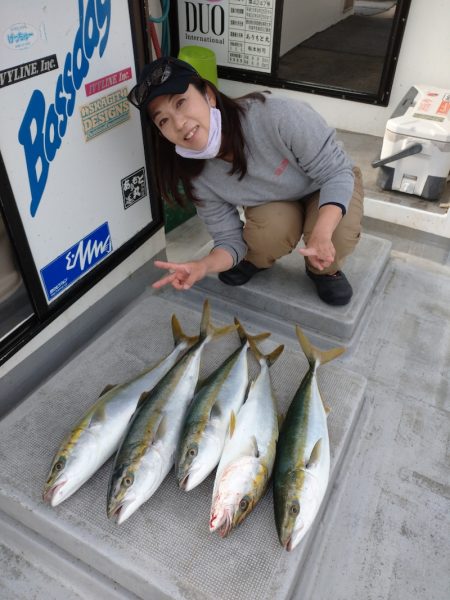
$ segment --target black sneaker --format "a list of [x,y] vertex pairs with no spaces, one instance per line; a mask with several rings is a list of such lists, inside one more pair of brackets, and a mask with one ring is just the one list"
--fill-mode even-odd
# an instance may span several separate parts
[[315,274],[306,268],[307,275],[311,278],[315,285],[319,296],[323,301],[330,305],[339,306],[348,304],[352,296],[353,292],[352,288],[346,277],[342,271],[337,271],[334,275],[324,274]]
[[245,284],[257,273],[266,269],[263,268],[258,268],[250,262],[244,259],[232,268],[218,274],[218,278],[224,283],[228,285],[237,286]]

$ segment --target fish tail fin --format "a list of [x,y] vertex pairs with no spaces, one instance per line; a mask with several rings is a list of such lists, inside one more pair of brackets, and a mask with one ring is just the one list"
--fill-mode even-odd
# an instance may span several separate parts
[[266,355],[262,354],[256,345],[253,338],[249,336],[248,340],[250,347],[256,358],[259,361],[263,360],[266,361],[269,367],[274,363],[281,354],[284,349],[284,344],[277,347],[270,353]]
[[175,345],[179,344],[184,340],[190,345],[191,345],[198,341],[198,336],[187,336],[183,331],[178,319],[174,313],[171,320],[172,330]]
[[346,349],[343,347],[334,348],[326,351],[322,351],[312,345],[309,340],[298,325],[296,325],[296,333],[301,347],[311,367],[315,368],[322,364],[329,362],[343,353]]
[[225,335],[236,330],[236,325],[234,324],[229,326],[221,327],[216,327],[212,325],[210,318],[210,307],[208,299],[204,300],[202,316],[200,327],[200,334],[199,339],[203,340],[209,335],[215,338],[220,336]]
[[243,345],[246,341],[250,339],[256,342],[261,341],[269,337],[271,334],[270,332],[266,332],[252,336],[247,333],[242,325],[239,320],[235,316],[234,321],[237,328],[237,332]]

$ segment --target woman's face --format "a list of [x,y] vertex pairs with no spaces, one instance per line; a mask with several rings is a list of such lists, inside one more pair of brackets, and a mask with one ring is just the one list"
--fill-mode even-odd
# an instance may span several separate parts
[[[149,103],[148,111],[151,118],[164,137],[174,144],[194,150],[202,150],[207,145],[209,133],[210,119],[210,107],[206,98],[194,85],[190,84],[185,92],[181,94],[159,96]],[[215,107],[216,101],[214,94],[209,89],[207,92],[209,100],[211,106]]]

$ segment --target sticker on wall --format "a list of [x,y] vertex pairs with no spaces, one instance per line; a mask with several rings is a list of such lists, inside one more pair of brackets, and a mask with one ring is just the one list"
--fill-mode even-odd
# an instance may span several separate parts
[[82,239],[60,255],[49,264],[42,268],[40,272],[48,300],[53,299],[107,256],[112,250],[112,243],[108,223],[106,222]]
[[101,92],[107,89],[131,79],[132,75],[131,67],[126,68],[106,76],[91,82],[85,84],[85,88],[86,96],[90,96],[97,93]]
[[106,132],[129,119],[130,117],[130,110],[129,103],[127,99],[128,89],[125,87],[109,94],[80,107],[81,116],[83,129],[85,137],[85,141],[89,141],[94,138]]
[[144,167],[143,167],[121,180],[124,209],[128,208],[146,196],[147,192]]
[[6,69],[0,71],[0,88],[6,87],[45,73],[58,69],[58,62],[55,54],[41,58]]
[[4,33],[4,43],[9,49],[16,50],[22,50],[31,47],[39,37],[39,33],[37,29],[30,24],[22,23],[15,23],[8,28]]

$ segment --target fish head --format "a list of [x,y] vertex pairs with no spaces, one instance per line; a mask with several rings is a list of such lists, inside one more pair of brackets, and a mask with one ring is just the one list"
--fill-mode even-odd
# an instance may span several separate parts
[[212,505],[209,526],[211,531],[217,531],[221,537],[225,537],[248,516],[261,496],[263,488],[259,480],[264,478],[255,474],[255,468],[260,471],[260,464],[256,465],[254,460],[248,458],[244,461],[239,461],[223,472]]
[[176,470],[179,487],[185,491],[189,491],[193,489],[203,481],[213,470],[219,461],[223,443],[221,444],[217,436],[212,434],[204,430],[203,435],[194,433],[186,438],[179,450]]
[[89,467],[96,455],[95,450],[95,440],[88,436],[82,443],[75,443],[72,437],[64,443],[58,451],[52,463],[48,477],[44,486],[43,499],[53,507],[58,505],[74,493],[89,477],[91,473]]
[[160,482],[160,463],[153,464],[145,463],[127,463],[121,464],[115,467],[112,474],[108,490],[107,511],[107,516],[119,525],[131,516],[154,492],[157,488]]
[[130,465],[121,465],[113,471],[108,492],[107,513],[108,518],[115,520],[116,524],[121,524],[125,520],[134,512],[139,505],[137,502],[137,496],[136,492],[138,488],[135,484],[135,469]]
[[279,538],[282,545],[287,551],[292,551],[301,541],[311,526],[318,512],[321,501],[321,497],[320,486],[316,476],[306,469],[299,469],[295,475],[295,484],[288,487],[287,493],[280,507],[278,501],[275,506],[276,514],[276,519]]
[[193,465],[198,455],[198,446],[197,437],[195,433],[186,437],[181,443],[178,452],[176,462],[176,474],[179,486],[183,490],[188,491],[195,486],[191,486],[190,476],[193,471]]

